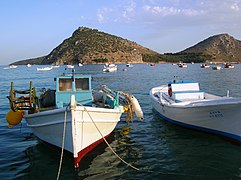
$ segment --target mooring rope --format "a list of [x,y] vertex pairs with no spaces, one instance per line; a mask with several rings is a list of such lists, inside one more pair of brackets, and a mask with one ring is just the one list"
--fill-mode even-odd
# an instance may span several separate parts
[[102,138],[113,153],[115,156],[128,166],[129,166],[134,169],[138,171],[140,171],[140,169],[130,164],[120,157],[113,149],[107,141],[97,126],[89,113],[85,107],[83,106],[85,111],[86,111],[94,125],[100,134]]
[[68,105],[65,110],[64,115],[64,124],[63,131],[62,142],[61,155],[60,159],[58,172],[56,180],[57,179],[58,180],[61,172],[62,164],[63,155],[64,151],[65,137],[66,128],[67,116],[67,110],[69,106],[70,105]]

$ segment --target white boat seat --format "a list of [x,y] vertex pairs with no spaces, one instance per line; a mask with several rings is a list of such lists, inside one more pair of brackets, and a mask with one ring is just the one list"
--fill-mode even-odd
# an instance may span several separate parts
[[204,92],[202,91],[180,91],[178,92],[174,92],[172,93],[172,97],[173,99],[181,101],[186,100],[193,100],[204,99]]
[[187,82],[183,83],[182,82],[180,83],[171,83],[172,92],[191,91],[200,91],[200,88],[199,83],[192,82],[186,83]]
[[170,83],[170,89],[172,93],[169,93],[172,99],[179,101],[188,100],[193,100],[204,99],[204,92],[200,91],[200,88],[199,83],[193,82],[182,81],[180,82],[174,82]]

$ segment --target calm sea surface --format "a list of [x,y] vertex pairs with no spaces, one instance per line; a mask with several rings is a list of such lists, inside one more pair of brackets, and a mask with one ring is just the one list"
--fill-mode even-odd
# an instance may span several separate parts
[[[128,162],[141,170],[137,171],[127,166],[118,159],[104,143],[99,146],[91,152],[81,162],[79,169],[74,169],[72,162],[68,155],[64,157],[60,179],[140,179],[191,180],[195,179],[212,180],[216,179],[231,180],[241,179],[241,146],[231,143],[219,137],[187,129],[167,123],[153,112],[150,102],[149,95],[149,90],[153,87],[166,83],[176,75],[181,79],[190,79],[200,82],[202,90],[219,95],[225,96],[228,89],[230,92],[230,96],[241,97],[241,65],[237,64],[234,69],[224,69],[217,71],[210,69],[201,69],[199,64],[189,64],[187,68],[181,69],[170,64],[158,64],[154,67],[144,64],[140,64],[126,70],[128,71],[121,71],[126,65],[118,65],[118,71],[114,73],[102,73],[103,65],[87,65],[75,68],[84,74],[91,74],[93,78],[93,88],[97,88],[104,84],[108,85],[111,89],[124,91],[134,95],[139,101],[144,113],[145,118],[143,122],[135,119],[133,123],[127,124],[123,116],[121,122],[117,126],[110,141],[110,144],[118,155]],[[43,87],[48,88],[55,88],[54,77],[63,73],[65,67],[63,66],[48,72],[39,72],[35,69],[40,66],[33,66],[29,68],[24,66],[19,66],[18,68],[5,70],[0,66],[0,170],[0,179],[56,179],[59,165],[60,151],[57,149],[42,143],[41,144],[23,119],[22,124],[9,129],[5,120],[5,116],[9,109],[9,104],[6,96],[8,95],[10,87],[10,82],[13,81],[16,89],[25,89],[29,88],[29,81],[33,81],[34,86],[39,90]]]

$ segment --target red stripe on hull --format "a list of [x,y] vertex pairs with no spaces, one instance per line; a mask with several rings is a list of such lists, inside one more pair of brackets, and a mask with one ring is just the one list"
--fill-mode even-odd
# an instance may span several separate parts
[[[99,144],[104,141],[102,137],[101,139],[100,139],[97,141],[93,143],[79,152],[78,153],[78,157],[74,158],[74,167],[77,168],[79,167],[79,163],[85,155],[93,149]],[[111,132],[109,135],[105,136],[105,139],[111,134]]]

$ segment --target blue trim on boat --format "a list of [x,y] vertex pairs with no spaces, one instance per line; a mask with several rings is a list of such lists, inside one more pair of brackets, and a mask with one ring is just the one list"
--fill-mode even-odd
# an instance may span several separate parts
[[197,83],[192,80],[176,80],[175,82],[173,81],[169,81],[168,84],[177,84],[190,83]]
[[155,109],[153,107],[153,109],[159,116],[168,121],[174,124],[189,128],[198,130],[210,133],[219,135],[230,138],[241,143],[241,136],[236,135],[220,131],[207,128],[196,126],[180,122],[169,118],[160,113]]

